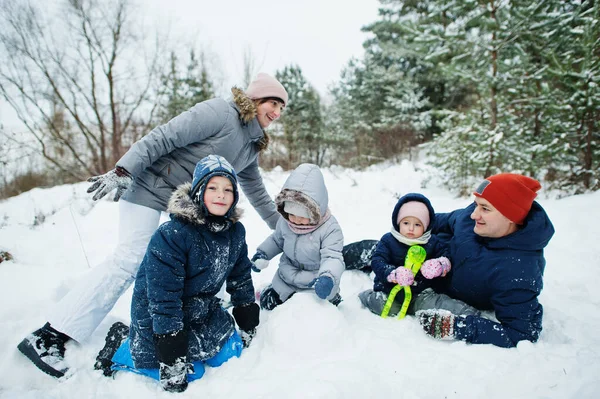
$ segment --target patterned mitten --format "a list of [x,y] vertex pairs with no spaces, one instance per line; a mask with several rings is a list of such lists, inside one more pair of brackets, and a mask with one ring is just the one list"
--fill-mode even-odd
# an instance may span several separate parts
[[409,286],[413,284],[414,280],[414,276],[411,270],[410,270],[402,266],[395,269],[389,274],[387,278],[388,282],[397,284],[401,286]]
[[439,339],[451,340],[455,338],[455,329],[454,329],[456,317],[451,313],[444,310],[433,309],[431,310],[417,311],[416,316],[420,318],[418,319],[425,332],[432,337]]
[[451,264],[449,259],[445,257],[439,257],[441,258],[431,259],[424,262],[420,270],[422,275],[427,279],[432,279],[438,277],[443,277],[449,272],[451,268]]

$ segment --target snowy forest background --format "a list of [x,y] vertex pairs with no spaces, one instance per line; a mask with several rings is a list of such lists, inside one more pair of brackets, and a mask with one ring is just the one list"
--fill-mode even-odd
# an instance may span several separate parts
[[[261,160],[261,167],[290,169],[302,162],[360,168],[385,160],[397,161],[412,155],[416,145],[428,153],[433,172],[456,194],[466,194],[481,178],[499,172],[518,172],[544,180],[546,187],[567,195],[600,189],[600,2],[592,0],[382,0],[377,21],[365,21],[364,32],[368,33],[362,58],[351,59],[327,93],[319,93],[304,76],[301,65],[290,65],[273,72],[290,93],[290,103],[283,117],[270,129],[274,143]],[[165,37],[149,35],[136,19],[135,4],[127,0],[60,0],[56,9],[48,10],[41,1],[7,0],[0,1],[0,93],[24,127],[18,130],[0,124],[0,199],[15,195],[34,187],[76,182],[110,170],[131,145],[150,130],[202,100],[229,94],[211,58],[193,45],[174,48]],[[240,84],[243,88],[261,68],[248,52]]]

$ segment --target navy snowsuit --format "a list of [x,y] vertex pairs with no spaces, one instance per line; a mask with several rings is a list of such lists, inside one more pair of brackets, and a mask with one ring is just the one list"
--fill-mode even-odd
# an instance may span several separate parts
[[[406,256],[410,246],[400,242],[390,233],[386,233],[381,239],[378,244],[372,258],[371,266],[375,274],[373,291],[384,291],[387,295],[396,284],[387,281],[387,276],[395,269],[400,266],[404,266]],[[420,194],[413,193],[406,195],[399,199],[393,210],[392,217],[393,228],[399,232],[399,227],[397,219],[401,206],[407,202],[416,201],[424,203],[427,207],[429,211],[430,221],[430,227],[435,218],[435,214],[432,206],[429,200],[424,196]],[[447,255],[447,244],[436,237],[433,234],[427,243],[421,245],[426,251],[427,255],[426,259],[432,259]],[[420,272],[415,275],[415,285],[410,287],[414,298],[425,289],[437,283],[438,279],[426,280]],[[396,297],[396,301],[402,301],[404,296],[404,290],[401,290]]]

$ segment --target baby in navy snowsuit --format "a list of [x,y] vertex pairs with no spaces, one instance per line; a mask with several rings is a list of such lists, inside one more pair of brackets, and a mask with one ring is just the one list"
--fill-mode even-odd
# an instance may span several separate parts
[[[451,269],[451,261],[447,258],[448,248],[445,242],[431,234],[430,227],[435,217],[433,208],[429,200],[425,196],[415,193],[410,193],[400,198],[394,208],[392,215],[392,230],[383,236],[377,245],[371,261],[371,266],[375,275],[373,289],[363,291],[359,295],[362,304],[375,314],[381,315],[391,290],[396,284],[403,286],[410,286],[413,298],[408,310],[409,315],[413,313],[414,303],[420,300],[419,295],[428,288],[433,288],[440,283],[438,277],[444,277]],[[416,275],[409,269],[404,267],[407,252],[412,245],[419,245],[425,249],[427,255],[425,261]],[[396,296],[389,312],[390,317],[399,313],[404,300],[404,290],[400,290]]]

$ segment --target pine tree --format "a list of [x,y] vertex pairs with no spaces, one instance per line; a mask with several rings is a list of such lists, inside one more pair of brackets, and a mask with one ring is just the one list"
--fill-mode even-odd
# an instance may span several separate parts
[[188,64],[184,73],[180,72],[179,67],[179,60],[174,52],[171,53],[170,60],[170,66],[168,74],[164,75],[161,80],[163,88],[160,94],[165,97],[164,104],[158,113],[161,122],[164,123],[198,103],[214,97],[213,85],[211,81],[202,56],[198,59],[194,50],[191,49]]
[[276,77],[286,89],[289,95],[289,103],[279,121],[283,127],[283,138],[287,152],[287,165],[292,168],[303,162],[309,162],[322,166],[327,148],[327,143],[325,139],[320,97],[314,87],[307,82],[299,66],[289,66],[276,73]]

